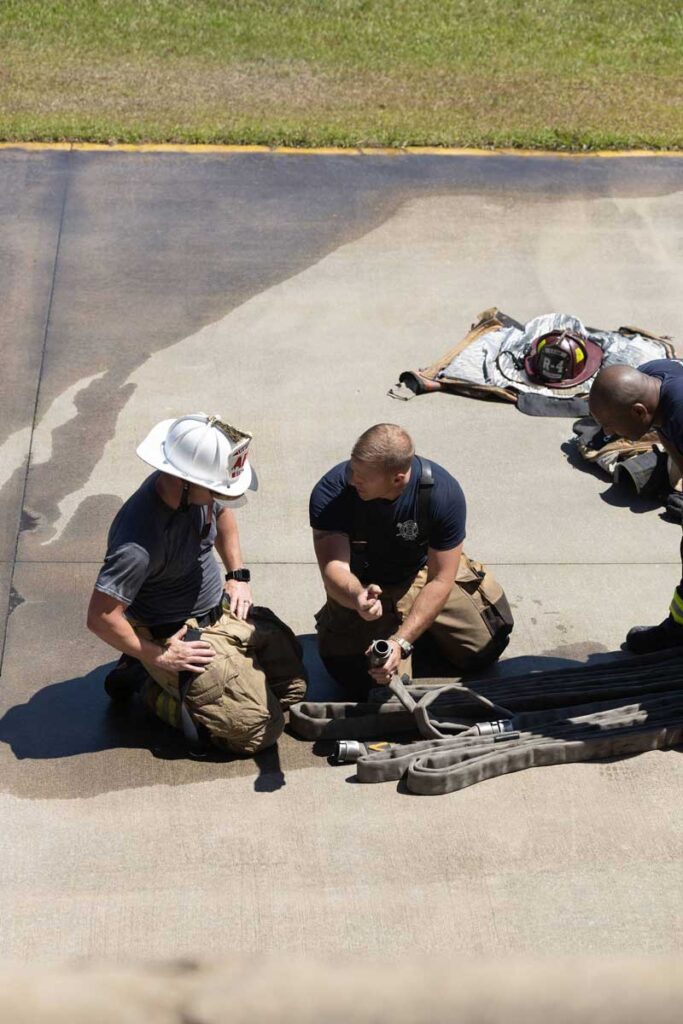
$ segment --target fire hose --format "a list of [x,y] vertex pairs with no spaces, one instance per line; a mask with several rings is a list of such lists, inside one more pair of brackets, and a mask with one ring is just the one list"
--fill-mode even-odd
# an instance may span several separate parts
[[[408,685],[396,676],[381,697],[360,704],[303,702],[290,709],[290,726],[301,738],[355,741],[338,750],[342,760],[356,760],[357,776],[360,782],[403,781],[411,793],[438,794],[456,791],[486,779],[531,767],[624,756],[655,749],[663,749],[683,743],[683,657],[675,650],[592,666],[536,672],[503,680],[477,680],[476,689],[456,683],[441,687]],[[402,742],[366,744],[362,740],[397,740]]]

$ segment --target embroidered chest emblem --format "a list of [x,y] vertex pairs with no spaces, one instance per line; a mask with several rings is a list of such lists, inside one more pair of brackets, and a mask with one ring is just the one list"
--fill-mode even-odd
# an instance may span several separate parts
[[397,537],[398,537],[404,540],[412,541],[416,539],[418,535],[418,524],[413,520],[409,520],[397,524]]

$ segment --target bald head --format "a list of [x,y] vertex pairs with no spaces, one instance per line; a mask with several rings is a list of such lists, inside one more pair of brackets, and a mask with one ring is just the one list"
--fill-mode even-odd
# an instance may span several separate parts
[[649,391],[648,386],[652,378],[627,365],[612,365],[601,370],[596,377],[591,389],[590,398],[591,404],[594,400],[602,406],[623,408],[645,400]]
[[589,406],[591,414],[603,427],[607,433],[636,440],[649,430],[652,425],[659,401],[660,379],[645,374],[628,365],[612,365],[601,370],[594,380],[589,397]]

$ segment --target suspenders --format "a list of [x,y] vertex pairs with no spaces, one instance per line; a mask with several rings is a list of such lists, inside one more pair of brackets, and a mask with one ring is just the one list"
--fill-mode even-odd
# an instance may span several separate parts
[[[416,509],[417,535],[411,540],[401,540],[403,551],[408,552],[412,546],[417,557],[422,550],[426,554],[429,538],[429,522],[428,509],[431,492],[434,482],[432,467],[430,461],[418,457],[420,472]],[[353,508],[352,532],[350,536],[351,552],[351,571],[362,580],[365,571],[368,567],[367,551],[368,539],[367,504],[356,495]],[[346,471],[347,485],[350,480],[350,462]]]

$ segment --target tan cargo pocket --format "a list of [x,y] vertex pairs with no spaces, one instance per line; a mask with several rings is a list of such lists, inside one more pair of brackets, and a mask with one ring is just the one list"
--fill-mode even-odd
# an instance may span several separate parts
[[185,697],[188,705],[193,710],[217,702],[223,694],[224,688],[224,680],[228,672],[232,670],[232,662],[229,669],[227,663],[228,659],[218,653],[209,667],[191,681]]
[[504,639],[510,634],[514,624],[512,613],[503,589],[490,571],[482,564],[471,559],[463,553],[456,578],[456,584],[467,592],[475,602],[492,637]]

